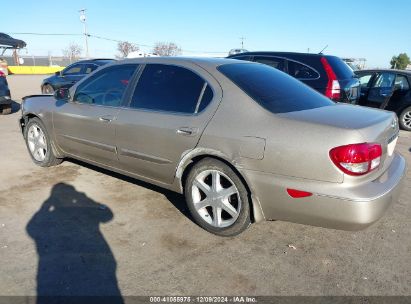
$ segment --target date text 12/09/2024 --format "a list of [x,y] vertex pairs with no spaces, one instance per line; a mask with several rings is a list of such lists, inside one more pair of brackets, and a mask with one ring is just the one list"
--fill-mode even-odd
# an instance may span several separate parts
[[156,297],[150,297],[150,303],[256,303],[257,301],[255,297],[239,296],[233,296],[229,297],[221,296],[198,296],[194,297],[176,296],[158,296]]

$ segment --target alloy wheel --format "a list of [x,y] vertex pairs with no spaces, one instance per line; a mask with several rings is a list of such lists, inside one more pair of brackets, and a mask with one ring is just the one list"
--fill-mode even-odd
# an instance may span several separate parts
[[406,127],[411,128],[411,111],[407,111],[409,112],[404,113],[402,120],[403,120],[403,123]]
[[241,211],[241,200],[239,192],[233,181],[226,175],[220,171],[216,170],[206,170],[199,173],[194,179],[191,190],[192,194],[193,202],[196,212],[200,215],[203,220],[214,227],[221,228],[228,227],[235,223]]
[[32,124],[29,129],[27,135],[27,139],[28,145],[30,152],[36,161],[42,162],[46,159],[47,151],[47,143],[45,135],[42,129],[36,124]]

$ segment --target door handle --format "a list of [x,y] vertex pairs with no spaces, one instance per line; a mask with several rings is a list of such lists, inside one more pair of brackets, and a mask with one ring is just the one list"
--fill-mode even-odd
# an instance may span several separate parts
[[101,116],[103,117],[99,117],[99,121],[105,122],[107,123],[112,121],[113,119],[113,117],[105,116]]
[[178,129],[177,129],[176,133],[180,135],[190,136],[194,136],[196,133],[197,135],[198,129],[196,128],[183,127]]

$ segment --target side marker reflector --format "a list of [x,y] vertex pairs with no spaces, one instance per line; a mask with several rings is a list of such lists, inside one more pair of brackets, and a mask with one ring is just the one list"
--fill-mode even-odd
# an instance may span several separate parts
[[294,189],[291,189],[287,188],[287,193],[293,198],[299,198],[312,196],[312,193],[310,192],[302,191]]

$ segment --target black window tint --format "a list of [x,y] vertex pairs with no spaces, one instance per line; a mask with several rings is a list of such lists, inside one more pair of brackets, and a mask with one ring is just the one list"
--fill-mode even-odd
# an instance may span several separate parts
[[284,66],[285,60],[280,58],[272,57],[256,56],[255,58],[254,56],[254,61],[260,63],[265,64],[274,68],[284,71]]
[[190,70],[180,67],[168,65],[154,64],[148,64],[145,68],[140,78],[132,98],[131,107],[136,108],[175,112],[186,113],[195,113],[198,102],[205,83],[202,78]]
[[230,79],[246,93],[258,103],[268,110],[274,113],[283,113],[311,109],[335,104],[334,102],[292,77],[275,69],[264,65],[240,63],[238,64],[232,64],[222,65],[217,69]]
[[74,101],[82,103],[110,106],[120,106],[123,95],[133,74],[137,67],[137,65],[121,65],[110,67],[99,72],[81,84],[76,91],[74,98]]
[[81,73],[83,66],[82,64],[77,64],[79,65],[74,65],[70,67],[69,67],[62,73],[65,75],[72,75],[81,74]]
[[298,79],[315,79],[319,78],[319,74],[316,71],[309,67],[305,65],[292,61],[288,61],[288,73],[292,76]]
[[341,59],[337,57],[333,56],[325,56],[328,62],[331,66],[336,75],[339,79],[350,79],[354,77],[354,73],[352,69]]

